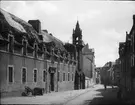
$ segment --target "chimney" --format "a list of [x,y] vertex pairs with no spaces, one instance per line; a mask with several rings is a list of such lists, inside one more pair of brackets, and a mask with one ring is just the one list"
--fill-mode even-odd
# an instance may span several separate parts
[[38,32],[36,33],[41,33],[41,22],[38,20],[29,20],[28,23],[32,25],[32,27]]
[[49,32],[46,30],[42,30],[47,33]]
[[135,15],[133,15],[133,23],[135,26]]

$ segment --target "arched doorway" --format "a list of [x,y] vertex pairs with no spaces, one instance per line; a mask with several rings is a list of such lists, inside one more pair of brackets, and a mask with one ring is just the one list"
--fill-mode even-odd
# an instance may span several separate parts
[[56,70],[56,67],[49,67],[50,80],[50,86],[49,84],[50,88],[49,86],[50,90],[50,91],[54,91],[54,89],[55,83],[54,85],[55,81],[54,83],[54,78]]

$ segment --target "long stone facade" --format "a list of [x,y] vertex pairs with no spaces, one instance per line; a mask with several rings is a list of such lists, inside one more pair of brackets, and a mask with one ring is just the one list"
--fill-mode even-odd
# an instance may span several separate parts
[[1,29],[0,30],[0,87],[0,92],[1,96],[20,96],[22,91],[24,91],[24,87],[27,86],[33,89],[33,88],[37,87],[44,88],[44,92],[46,93],[54,91],[56,92],[59,91],[71,90],[74,89],[75,72],[77,65],[76,67],[77,62],[75,58],[74,53],[75,50],[73,44],[69,44],[74,48],[72,50],[69,50],[67,45],[64,45],[63,42],[58,39],[51,34],[48,33],[47,30],[41,30],[41,24],[39,20],[32,20],[28,21],[28,23],[9,13],[1,9],[0,14],[1,15],[0,20]]

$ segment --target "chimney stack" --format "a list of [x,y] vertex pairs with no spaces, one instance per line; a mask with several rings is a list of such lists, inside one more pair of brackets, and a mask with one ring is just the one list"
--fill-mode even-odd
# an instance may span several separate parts
[[29,20],[28,23],[32,25],[32,27],[38,32],[36,33],[41,33],[41,22],[38,20]]

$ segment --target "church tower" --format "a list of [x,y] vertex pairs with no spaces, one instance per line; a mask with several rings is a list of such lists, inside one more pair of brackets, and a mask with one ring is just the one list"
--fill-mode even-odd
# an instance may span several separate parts
[[75,44],[76,49],[75,56],[77,58],[74,58],[78,61],[77,66],[76,72],[75,75],[75,79],[74,83],[75,89],[84,89],[85,87],[85,78],[82,68],[82,48],[84,47],[82,41],[83,43],[82,38],[82,30],[80,29],[79,22],[77,21],[75,29],[73,29],[73,35],[72,36],[73,42],[72,42],[74,46]]
[[82,43],[82,30],[80,28],[78,20],[74,31],[74,28],[73,30],[73,44],[76,45],[81,45]]

